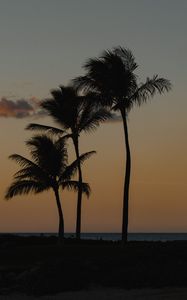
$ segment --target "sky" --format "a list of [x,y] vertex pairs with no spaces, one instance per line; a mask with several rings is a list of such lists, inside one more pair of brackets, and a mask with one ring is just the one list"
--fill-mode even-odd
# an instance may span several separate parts
[[[187,48],[187,22],[186,18],[187,0],[94,0],[52,0],[0,0],[0,39],[1,43],[0,58],[0,164],[1,168],[0,179],[0,232],[57,232],[58,216],[53,192],[16,197],[7,202],[4,198],[5,190],[11,182],[14,172],[18,170],[18,166],[7,158],[10,154],[17,153],[29,157],[24,143],[32,134],[24,130],[25,126],[31,122],[54,125],[51,119],[42,115],[38,108],[39,101],[50,95],[50,90],[62,84],[67,85],[73,77],[84,74],[83,65],[88,58],[97,57],[104,50],[120,45],[131,50],[136,58],[138,65],[137,73],[139,82],[144,82],[146,78],[157,74],[170,80],[172,84],[172,91],[161,96],[156,96],[147,103],[132,110],[128,115],[129,134],[132,156],[132,171],[130,191],[129,232],[187,232],[187,123],[186,113],[187,109],[186,92],[187,68],[186,58]],[[84,164],[83,174],[86,181],[90,183],[92,190],[91,198],[83,198],[82,221],[82,232],[121,232],[122,196],[124,173],[125,152],[122,126],[121,122],[110,122],[103,125],[94,134],[81,136],[81,153],[95,149],[98,153]],[[65,231],[75,232],[76,193],[63,192],[61,196],[65,219]],[[70,143],[69,143],[70,160],[75,157]]]

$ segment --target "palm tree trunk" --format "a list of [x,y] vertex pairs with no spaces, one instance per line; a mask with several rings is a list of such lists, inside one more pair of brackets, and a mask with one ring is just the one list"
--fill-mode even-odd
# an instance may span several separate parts
[[60,200],[58,188],[56,188],[54,189],[56,200],[58,210],[59,218],[59,223],[58,238],[59,242],[62,242],[64,239],[64,219],[61,205]]
[[78,161],[78,178],[79,186],[77,198],[77,211],[76,228],[76,238],[79,239],[80,239],[81,229],[81,217],[82,199],[82,173],[80,161],[79,156],[79,147],[78,138],[74,138],[73,140],[76,154],[76,157]]
[[131,163],[131,156],[129,142],[128,133],[128,129],[127,122],[126,113],[125,109],[121,109],[121,113],[123,122],[124,132],[125,139],[126,155],[126,166],[125,175],[124,186],[123,205],[122,225],[122,242],[124,245],[127,241],[128,229],[128,217],[129,197],[129,187],[130,183]]

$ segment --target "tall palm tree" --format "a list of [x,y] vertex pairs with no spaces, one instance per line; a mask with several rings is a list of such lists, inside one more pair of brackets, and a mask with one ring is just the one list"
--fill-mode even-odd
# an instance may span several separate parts
[[127,242],[128,224],[129,189],[131,166],[131,156],[129,142],[127,120],[127,116],[129,112],[135,104],[140,105],[145,102],[150,98],[154,96],[157,92],[161,94],[166,91],[170,90],[171,86],[170,82],[166,79],[158,77],[158,75],[146,79],[145,83],[139,83],[138,78],[135,72],[138,66],[132,53],[130,50],[123,48],[119,46],[111,50],[104,51],[102,55],[97,58],[92,58],[87,61],[84,66],[86,73],[86,75],[74,79],[75,86],[84,93],[85,92],[94,92],[96,96],[97,101],[101,103],[104,107],[107,106],[120,113],[122,118],[124,131],[126,152],[126,161],[124,187],[123,205],[122,228],[122,241]]
[[[22,168],[14,174],[14,182],[8,187],[5,198],[9,199],[17,195],[27,194],[31,192],[38,193],[51,189],[52,189],[55,195],[59,218],[59,225],[58,236],[61,241],[64,237],[64,218],[60,200],[59,189],[77,190],[79,187],[79,182],[70,179],[75,175],[78,168],[79,163],[83,163],[93,152],[86,153],[80,156],[79,161],[76,160],[69,165],[68,164],[68,160],[67,151],[64,139],[60,138],[55,140],[44,135],[36,135],[26,142],[27,146],[29,147],[32,160],[30,160],[20,155],[16,154],[11,155],[10,158],[18,163]],[[89,197],[90,192],[90,186],[86,183],[82,183],[81,187],[83,192]]]
[[79,187],[77,197],[77,207],[76,230],[76,238],[80,240],[81,226],[81,218],[82,196],[82,182],[83,180],[80,157],[79,141],[79,137],[82,132],[89,132],[94,130],[98,127],[100,123],[112,117],[111,113],[107,109],[100,107],[100,108],[95,105],[95,102],[90,100],[94,97],[91,93],[83,96],[79,95],[76,89],[72,86],[60,86],[59,89],[52,90],[52,99],[45,100],[41,103],[41,107],[47,111],[50,116],[59,124],[62,129],[32,123],[27,126],[27,129],[34,130],[38,130],[55,134],[60,135],[64,135],[64,137],[72,139],[78,164],[78,177]]

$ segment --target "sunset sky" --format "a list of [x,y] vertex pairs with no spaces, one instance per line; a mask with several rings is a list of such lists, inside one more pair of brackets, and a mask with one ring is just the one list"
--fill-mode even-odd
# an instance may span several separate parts
[[[132,171],[130,195],[129,231],[134,232],[187,232],[187,98],[186,94],[187,76],[187,22],[186,18],[187,0],[97,0],[93,1],[87,0],[0,0],[0,138],[1,142],[0,151],[0,232],[53,232],[57,230],[58,216],[54,197],[52,193],[16,197],[7,202],[4,198],[5,191],[18,167],[14,162],[8,160],[8,156],[13,153],[29,156],[24,141],[32,135],[23,129],[30,121],[45,124],[53,124],[50,118],[41,115],[38,109],[38,104],[41,99],[48,97],[52,88],[56,88],[61,84],[66,84],[73,78],[84,73],[82,65],[88,58],[98,56],[102,51],[119,45],[131,49],[139,66],[137,73],[141,82],[155,74],[172,81],[172,91],[164,95],[155,97],[141,107],[134,108],[128,116],[130,141],[132,152]],[[96,150],[97,154],[85,163],[83,171],[85,180],[91,184],[92,194],[89,200],[83,199],[82,231],[93,232],[121,232],[122,198],[125,153],[122,126],[121,122],[110,122],[101,126],[94,134],[81,136],[81,152]],[[61,196],[65,217],[65,231],[72,232],[75,228],[76,193],[63,192]],[[69,143],[70,160],[74,158],[74,154]]]

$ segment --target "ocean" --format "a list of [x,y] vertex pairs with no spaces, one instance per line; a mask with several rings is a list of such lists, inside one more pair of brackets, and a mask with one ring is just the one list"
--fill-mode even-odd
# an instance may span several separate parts
[[[128,236],[128,240],[131,241],[163,241],[161,242],[170,241],[178,241],[187,240],[187,233],[129,233]],[[82,233],[81,236],[82,239],[104,240],[108,240],[115,241],[121,240],[121,234],[119,233]],[[57,234],[55,233],[10,233],[8,234],[22,236],[57,236]],[[65,233],[65,237],[69,238],[71,237],[75,237],[75,233]],[[1,234],[4,235],[1,232],[0,236]],[[8,233],[3,233],[6,234]]]

